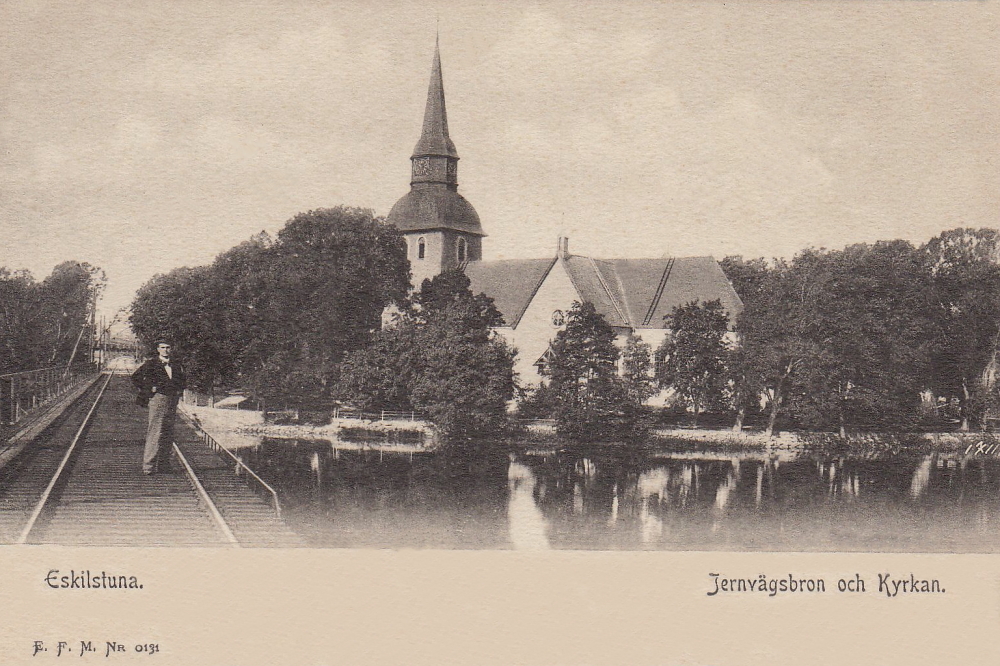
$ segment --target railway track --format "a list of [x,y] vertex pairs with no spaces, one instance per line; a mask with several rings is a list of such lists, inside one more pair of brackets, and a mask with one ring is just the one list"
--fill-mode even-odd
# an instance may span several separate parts
[[132,390],[126,377],[107,375],[96,382],[18,458],[0,473],[0,540],[4,543],[103,546],[181,546],[302,545],[298,538],[275,516],[266,502],[254,495],[184,422],[178,421],[175,430],[173,472],[146,476],[141,473],[141,459],[146,427],[145,413],[134,406]]

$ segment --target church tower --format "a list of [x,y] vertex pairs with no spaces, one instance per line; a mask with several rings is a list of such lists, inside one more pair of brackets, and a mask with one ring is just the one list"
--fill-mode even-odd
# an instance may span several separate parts
[[470,203],[458,193],[457,167],[459,158],[454,144],[449,135],[439,49],[436,42],[421,136],[411,156],[411,190],[391,208],[387,221],[400,229],[406,239],[414,289],[419,289],[423,281],[440,273],[481,259],[483,233],[478,214]]

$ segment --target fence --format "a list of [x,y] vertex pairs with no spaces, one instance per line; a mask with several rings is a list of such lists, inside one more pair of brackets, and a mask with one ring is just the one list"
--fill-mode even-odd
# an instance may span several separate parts
[[526,426],[536,425],[555,426],[557,423],[556,419],[550,418],[536,418],[532,419],[522,418],[517,419],[517,423]]
[[[328,411],[330,420],[347,419],[374,421],[427,421],[427,414],[417,411],[398,411],[384,410],[377,412],[367,412],[350,409],[333,408]],[[299,410],[284,410],[282,411],[265,411],[265,420],[276,417],[298,422],[302,414]]]
[[352,410],[348,410],[334,409],[331,415],[333,419],[353,419],[373,421],[401,420],[404,421],[422,421],[427,419],[427,415],[421,412],[411,411],[406,412],[385,410],[378,412],[364,412]]
[[90,363],[82,363],[70,367],[60,366],[12,373],[0,375],[0,425],[7,426],[16,424],[33,412],[55,398],[78,386],[80,382],[94,377],[97,373],[97,366]]

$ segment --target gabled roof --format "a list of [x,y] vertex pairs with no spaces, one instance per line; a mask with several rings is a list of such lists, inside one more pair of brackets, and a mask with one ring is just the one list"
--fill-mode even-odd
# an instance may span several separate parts
[[[663,328],[664,317],[671,314],[674,308],[692,301],[705,302],[718,299],[729,316],[731,329],[735,329],[736,319],[743,309],[743,304],[718,262],[712,256],[673,258],[667,281],[657,304],[642,303],[643,308],[655,305],[648,322],[637,327]],[[656,284],[649,281],[663,266],[663,260],[617,260],[616,269],[633,293],[639,294],[641,289]]]
[[484,293],[493,298],[496,306],[503,316],[506,326],[516,327],[535,294],[555,263],[555,258],[547,259],[525,259],[469,262],[464,272],[469,277],[473,294]]
[[581,300],[592,303],[598,313],[602,314],[607,322],[613,326],[629,326],[629,317],[624,305],[624,297],[611,263],[606,260],[597,260],[577,255],[568,255],[562,261]]
[[[673,308],[694,301],[705,302],[718,299],[729,316],[731,327],[735,327],[736,319],[744,306],[718,263],[711,257],[660,258],[652,259],[598,259],[577,255],[566,255],[561,260],[581,301],[591,302],[612,326],[634,328],[664,328],[664,317],[672,312]],[[516,327],[542,282],[559,258],[548,259],[471,262],[466,269],[474,293],[485,293],[493,298],[509,326]]]
[[637,259],[615,259],[593,260],[586,257],[568,256],[566,261],[580,296],[591,303],[612,325],[636,328],[664,328],[664,316],[671,314],[673,308],[692,301],[705,302],[718,299],[729,315],[731,327],[735,327],[736,318],[744,306],[718,263],[711,257],[692,257]]

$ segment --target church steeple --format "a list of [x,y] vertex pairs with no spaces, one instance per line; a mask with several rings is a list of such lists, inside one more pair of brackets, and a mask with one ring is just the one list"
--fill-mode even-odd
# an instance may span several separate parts
[[458,155],[454,144],[449,135],[439,45],[436,41],[421,136],[414,150],[412,157],[429,156],[443,156],[458,159]]
[[443,183],[451,189],[457,189],[457,162],[459,158],[456,148],[449,135],[439,45],[436,39],[434,55],[421,134],[411,157],[411,184],[422,183]]
[[483,232],[479,217],[473,206],[457,191],[457,170],[458,154],[449,135],[439,47],[436,41],[421,134],[411,157],[411,189],[392,208],[386,220],[402,232],[407,241],[413,287],[419,288],[423,280],[453,268],[464,267],[467,263],[481,260]]

